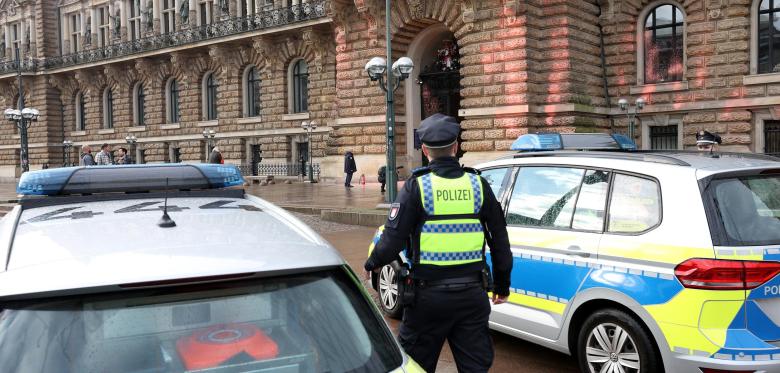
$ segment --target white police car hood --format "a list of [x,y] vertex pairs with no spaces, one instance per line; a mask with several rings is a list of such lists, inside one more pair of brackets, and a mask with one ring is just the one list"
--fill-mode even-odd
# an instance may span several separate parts
[[178,226],[171,228],[161,228],[157,224],[162,215],[163,198],[80,203],[32,208],[21,213],[9,254],[0,252],[0,297],[6,296],[198,277],[243,273],[272,272],[341,265],[345,262],[328,243],[291,215],[265,201],[250,196],[246,199],[228,198],[170,198],[168,204],[168,213]]

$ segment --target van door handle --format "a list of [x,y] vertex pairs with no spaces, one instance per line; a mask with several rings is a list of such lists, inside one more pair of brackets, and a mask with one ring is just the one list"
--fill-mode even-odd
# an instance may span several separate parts
[[582,251],[581,247],[576,245],[572,245],[567,248],[568,253],[567,251],[566,255],[575,256],[586,258],[590,257],[590,253]]

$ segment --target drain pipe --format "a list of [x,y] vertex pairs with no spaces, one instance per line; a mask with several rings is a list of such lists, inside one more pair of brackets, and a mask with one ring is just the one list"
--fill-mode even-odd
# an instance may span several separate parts
[[[598,10],[599,8],[598,19],[597,25],[598,23],[600,46],[600,54],[602,73],[602,78],[605,101],[606,101],[606,106],[608,113],[611,107],[611,100],[608,88],[607,72],[606,63],[605,50],[604,35],[602,26],[601,22],[602,8],[600,0],[597,0]],[[614,118],[607,113],[609,120],[610,132],[614,132]]]

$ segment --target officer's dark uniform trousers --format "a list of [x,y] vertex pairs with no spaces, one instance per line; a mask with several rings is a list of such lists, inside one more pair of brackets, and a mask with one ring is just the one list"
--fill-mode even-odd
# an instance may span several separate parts
[[[492,364],[494,353],[488,326],[490,302],[481,281],[480,272],[484,266],[482,260],[473,263],[473,255],[470,263],[444,266],[421,263],[413,266],[414,277],[418,285],[415,304],[405,308],[399,338],[403,348],[426,372],[434,372],[445,339],[449,342],[459,372],[487,372]],[[366,263],[366,269],[377,268],[394,260],[405,245],[406,240],[411,236],[413,252],[420,247],[421,230],[426,214],[421,198],[417,178],[410,178],[400,192],[395,207],[399,208],[396,217],[392,213],[386,224],[382,237]],[[481,182],[483,194],[482,206],[476,226],[483,225],[485,238],[491,248],[492,264],[496,293],[508,295],[512,258],[503,212],[487,182],[477,176],[477,182]],[[428,168],[438,177],[454,179],[464,176],[464,172],[455,158],[444,158],[432,161]],[[477,254],[481,260],[481,250],[476,250]]]

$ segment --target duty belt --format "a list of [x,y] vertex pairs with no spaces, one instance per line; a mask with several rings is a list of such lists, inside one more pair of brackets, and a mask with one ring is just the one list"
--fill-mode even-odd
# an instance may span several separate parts
[[416,280],[417,284],[422,288],[438,288],[442,289],[463,288],[480,285],[481,286],[483,284],[479,275],[471,275],[473,276],[451,278],[436,280]]

